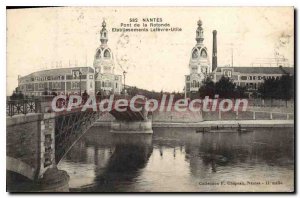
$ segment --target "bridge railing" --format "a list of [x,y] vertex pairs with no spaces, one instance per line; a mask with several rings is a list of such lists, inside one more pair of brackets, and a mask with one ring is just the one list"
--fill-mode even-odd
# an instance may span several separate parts
[[6,106],[6,115],[11,117],[15,115],[23,114],[25,115],[29,113],[41,113],[40,100],[36,99],[22,99],[20,100],[11,100],[7,101]]

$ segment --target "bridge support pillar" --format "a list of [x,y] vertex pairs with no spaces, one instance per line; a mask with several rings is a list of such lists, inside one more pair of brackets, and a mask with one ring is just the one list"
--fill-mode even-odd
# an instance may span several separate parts
[[37,191],[42,192],[69,192],[69,176],[66,171],[60,170],[59,171],[56,167],[54,168],[48,168],[44,174],[43,174],[42,178],[38,179],[37,184]]

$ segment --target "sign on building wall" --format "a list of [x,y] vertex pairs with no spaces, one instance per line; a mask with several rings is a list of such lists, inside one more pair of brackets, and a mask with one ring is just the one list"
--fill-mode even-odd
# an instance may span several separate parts
[[222,75],[226,77],[231,78],[232,77],[233,69],[222,69]]

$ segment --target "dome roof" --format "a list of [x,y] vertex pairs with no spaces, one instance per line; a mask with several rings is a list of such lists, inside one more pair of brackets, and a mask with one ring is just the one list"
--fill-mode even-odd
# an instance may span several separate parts
[[202,20],[200,18],[197,23],[199,25],[197,26],[202,26]]

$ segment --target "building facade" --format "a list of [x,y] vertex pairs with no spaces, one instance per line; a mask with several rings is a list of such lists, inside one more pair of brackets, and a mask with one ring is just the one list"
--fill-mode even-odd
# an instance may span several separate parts
[[112,51],[108,46],[107,44],[108,40],[108,32],[106,28],[106,23],[107,22],[103,21],[102,26],[102,28],[100,32],[100,46],[96,49],[96,53],[95,53],[93,66],[95,69],[95,83],[96,89],[97,91],[101,90],[101,92],[105,95],[116,94],[120,94],[122,90],[122,76],[120,75],[116,75],[115,72],[114,56]]
[[26,95],[40,96],[47,94],[79,94],[86,91],[90,95],[102,93],[100,95],[120,94],[122,91],[122,76],[114,74],[114,57],[112,51],[107,45],[108,39],[108,34],[105,21],[103,21],[100,33],[100,46],[97,48],[95,53],[93,67],[82,67],[62,68],[52,69],[35,72],[25,76],[18,78],[18,89]]
[[211,68],[209,58],[207,51],[207,49],[203,43],[204,39],[203,33],[202,22],[200,19],[197,23],[198,26],[196,32],[196,39],[197,43],[196,44],[192,49],[190,56],[189,67],[189,75],[185,75],[185,93],[186,97],[192,97],[192,96],[197,94],[199,89],[201,86],[202,82],[207,76],[211,71]]
[[294,75],[294,68],[290,67],[281,67],[283,66],[275,67],[244,67],[241,66],[237,67],[218,67],[215,71],[211,73],[211,77],[214,82],[215,82],[219,81],[222,76],[224,76],[233,80],[233,81],[237,86],[246,87],[246,90],[250,92],[257,90],[259,87],[264,81],[266,79],[272,78],[273,79],[278,79],[283,75],[285,74]]
[[95,87],[94,78],[94,69],[90,67],[75,67],[71,68],[63,68],[46,70],[35,72],[23,77],[19,77],[18,82],[19,80],[19,89],[23,94],[33,96],[37,96],[53,94],[79,94],[85,92],[90,93],[94,92],[94,85]]
[[186,98],[192,98],[199,97],[199,89],[202,85],[202,81],[207,77],[210,77],[214,82],[218,82],[222,76],[232,79],[237,86],[246,87],[247,92],[251,95],[252,92],[257,90],[260,85],[265,81],[263,80],[270,78],[277,79],[285,74],[294,75],[294,67],[289,67],[283,64],[276,64],[279,65],[283,65],[285,66],[276,66],[250,67],[246,66],[226,67],[219,67],[217,62],[217,31],[213,29],[212,61],[212,65],[210,66],[207,50],[203,43],[203,32],[202,23],[200,19],[198,22],[198,27],[196,33],[196,46],[192,49],[190,61],[189,66],[189,75],[185,75],[185,87],[184,89]]

